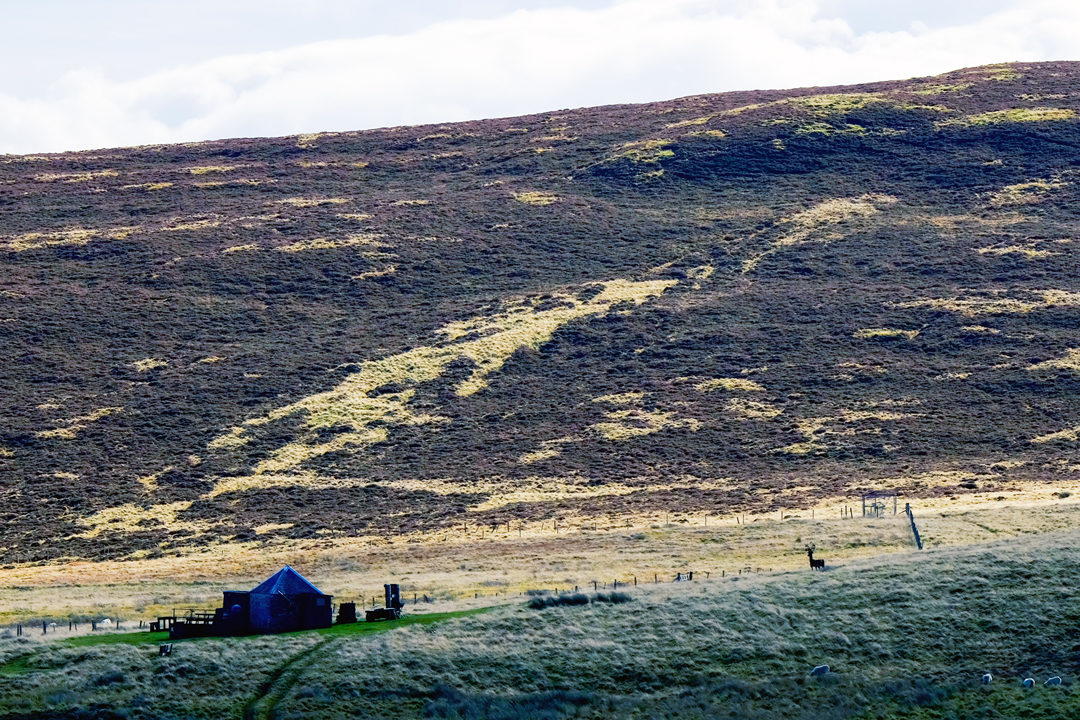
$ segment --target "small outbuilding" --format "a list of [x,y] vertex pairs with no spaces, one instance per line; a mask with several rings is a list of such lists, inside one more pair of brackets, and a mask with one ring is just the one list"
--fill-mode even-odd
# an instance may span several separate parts
[[171,639],[211,635],[239,635],[283,632],[331,627],[333,619],[333,597],[322,592],[290,566],[286,566],[250,591],[224,591],[223,606],[212,613],[190,612],[185,617],[159,618],[154,629],[169,630]]
[[257,633],[272,633],[331,627],[333,618],[332,596],[322,592],[290,566],[286,566],[249,592],[249,622],[251,631]]

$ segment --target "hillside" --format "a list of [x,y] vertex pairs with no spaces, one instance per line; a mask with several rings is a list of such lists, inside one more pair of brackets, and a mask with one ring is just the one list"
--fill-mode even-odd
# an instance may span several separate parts
[[6,563],[158,556],[221,543],[439,533],[449,528],[544,521],[621,523],[655,514],[727,514],[805,507],[873,487],[896,489],[910,499],[991,492],[1077,479],[1080,375],[1078,244],[1080,63],[983,66],[934,77],[847,87],[730,93],[457,124],[0,159],[0,374],[0,557]]

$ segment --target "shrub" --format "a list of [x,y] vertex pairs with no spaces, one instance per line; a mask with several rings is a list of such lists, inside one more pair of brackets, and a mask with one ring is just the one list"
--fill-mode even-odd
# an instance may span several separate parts
[[123,673],[119,671],[110,671],[101,675],[95,680],[95,684],[99,686],[104,686],[117,683],[121,683],[125,681],[125,677]]

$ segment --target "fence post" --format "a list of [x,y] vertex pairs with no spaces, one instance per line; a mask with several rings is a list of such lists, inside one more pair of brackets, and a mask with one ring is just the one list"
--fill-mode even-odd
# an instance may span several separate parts
[[923,546],[911,509],[910,503],[906,503],[905,512],[907,514],[916,544],[918,549],[922,550]]

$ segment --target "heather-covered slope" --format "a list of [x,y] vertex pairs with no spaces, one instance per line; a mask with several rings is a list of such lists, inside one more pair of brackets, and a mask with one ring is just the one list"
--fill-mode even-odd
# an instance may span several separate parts
[[867,487],[892,487],[912,496],[1000,490],[1021,481],[1051,481],[1075,475],[1080,381],[1080,282],[1077,278],[1080,63],[980,67],[936,77],[852,87],[726,94],[450,125],[0,159],[0,321],[3,388],[0,429],[0,555],[7,561],[155,554],[212,542],[334,535],[391,535],[473,524],[795,507]]

